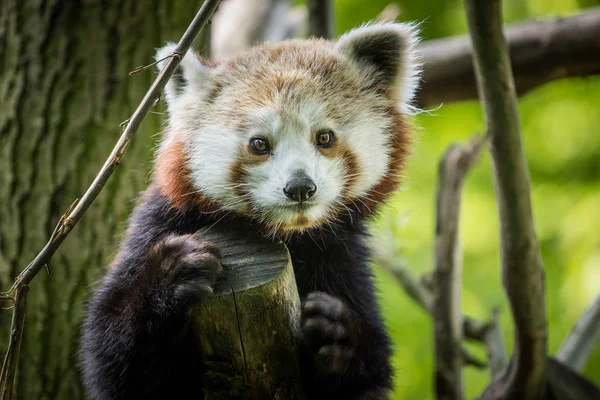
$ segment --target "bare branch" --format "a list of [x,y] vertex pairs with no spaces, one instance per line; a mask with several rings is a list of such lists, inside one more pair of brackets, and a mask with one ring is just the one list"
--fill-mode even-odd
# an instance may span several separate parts
[[29,286],[20,286],[16,292],[11,327],[11,333],[7,353],[4,360],[0,377],[0,399],[10,400],[12,395],[17,368],[21,345],[24,325],[24,321],[26,306],[26,300],[29,289]]
[[402,285],[407,294],[420,306],[427,312],[431,314],[433,307],[433,297],[430,291],[425,287],[422,284],[405,263],[401,262],[395,262],[391,259],[383,258],[383,254],[377,251],[376,262],[391,272]]
[[[19,294],[31,281],[43,267],[49,263],[54,253],[70,233],[74,227],[96,198],[120,162],[129,143],[137,131],[142,121],[153,106],[181,60],[181,56],[185,54],[198,34],[207,22],[219,4],[221,0],[206,0],[177,45],[174,53],[147,92],[140,104],[131,117],[113,150],[93,182],[78,202],[71,206],[59,221],[51,237],[45,246],[30,264],[18,275],[9,292],[1,297],[16,299],[13,311],[13,327],[17,318],[23,318],[24,309],[19,300]],[[16,370],[21,339],[20,334],[13,341],[14,329],[5,360],[6,371]],[[0,386],[12,388],[14,374],[0,375]],[[8,400],[12,397],[8,395],[2,400]]]
[[517,107],[515,86],[512,76],[506,43],[502,31],[501,5],[499,0],[465,0],[470,33],[473,43],[478,85],[491,139],[490,150],[494,166],[496,194],[500,218],[502,271],[504,287],[508,295],[515,326],[515,339],[514,352],[506,374],[493,382],[483,395],[487,399],[541,399],[544,395],[544,369],[547,351],[547,329],[542,262],[534,228],[531,208],[529,175],[520,137],[520,124]]
[[308,14],[309,34],[327,39],[332,39],[336,37],[335,25],[334,2],[331,0],[307,0],[306,3],[308,10]]
[[[373,261],[383,268],[391,272],[410,297],[427,313],[432,314],[433,306],[433,296],[430,290],[422,284],[418,278],[410,269],[407,265],[400,261],[400,257],[394,251],[394,246],[388,246],[377,240],[373,240],[371,244],[373,251]],[[474,341],[483,342],[488,323],[481,321],[463,315],[463,331],[466,338]]]
[[567,337],[561,346],[557,356],[557,359],[575,371],[580,372],[583,370],[589,357],[600,340],[600,293],[591,305],[580,318]]
[[[592,8],[581,14],[572,17],[555,19],[544,21],[530,21],[506,27],[506,36],[509,47],[517,93],[521,95],[540,85],[560,78],[588,76],[600,73],[600,8]],[[422,86],[418,93],[418,104],[422,107],[439,105],[440,103],[473,99],[477,99],[477,89],[472,61],[472,48],[469,36],[465,35],[424,42],[418,49],[424,64],[424,70]]]
[[465,146],[453,145],[448,148],[439,165],[439,175],[436,208],[436,217],[435,266],[433,277],[434,289],[433,317],[435,328],[436,369],[435,373],[436,393],[439,399],[463,399],[462,374],[463,357],[461,353],[462,329],[461,299],[462,277],[462,254],[459,237],[459,217],[463,182],[468,171],[478,158],[483,142],[482,137],[475,137]]

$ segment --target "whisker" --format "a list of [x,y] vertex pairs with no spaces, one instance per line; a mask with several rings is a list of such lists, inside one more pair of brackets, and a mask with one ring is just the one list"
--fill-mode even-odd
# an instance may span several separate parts
[[309,237],[315,244],[319,250],[323,251],[324,253],[325,249],[323,248],[321,248],[315,240],[310,233],[310,229],[306,231],[306,232]]
[[348,212],[348,214],[350,218],[350,221],[353,225],[353,218],[351,214],[352,210],[340,201],[339,200],[335,200],[336,202],[337,203],[344,207]]
[[200,235],[205,234],[227,216],[232,212],[230,211],[226,213],[211,225],[205,230],[199,233]]

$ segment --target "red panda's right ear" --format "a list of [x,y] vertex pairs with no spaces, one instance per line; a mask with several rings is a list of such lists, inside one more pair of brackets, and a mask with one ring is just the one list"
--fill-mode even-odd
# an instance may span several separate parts
[[[177,99],[187,92],[191,92],[200,97],[203,90],[208,85],[207,81],[209,80],[211,69],[202,64],[199,59],[193,51],[189,50],[183,58],[165,88],[164,94],[170,111],[172,110],[177,101]],[[176,48],[176,43],[168,43],[156,51],[155,60],[158,61],[157,67],[160,72],[166,65],[169,59],[169,56],[173,54]]]

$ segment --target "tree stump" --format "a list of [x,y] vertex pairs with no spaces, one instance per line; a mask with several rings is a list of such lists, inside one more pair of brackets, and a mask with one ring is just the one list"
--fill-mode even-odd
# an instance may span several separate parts
[[300,319],[300,302],[289,253],[283,243],[270,241],[259,235],[212,228],[209,233],[196,233],[221,247],[225,279],[218,283],[212,298],[191,311],[191,317],[199,348],[207,368],[205,375],[204,391],[207,399],[304,399],[301,390],[296,340]]

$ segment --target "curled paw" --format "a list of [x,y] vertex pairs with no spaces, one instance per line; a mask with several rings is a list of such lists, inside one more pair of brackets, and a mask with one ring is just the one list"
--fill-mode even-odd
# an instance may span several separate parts
[[344,374],[354,358],[357,332],[357,326],[353,312],[339,299],[322,292],[313,292],[307,296],[302,305],[301,320],[301,333],[303,341],[314,356],[318,371],[325,374]]
[[148,253],[148,263],[153,269],[160,286],[171,291],[175,298],[189,297],[191,299],[200,299],[212,294],[214,286],[223,273],[221,262],[221,255],[217,246],[194,235],[169,235],[152,247]]

